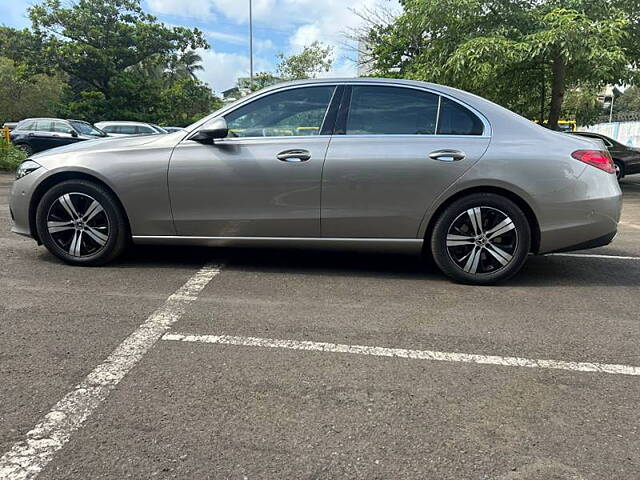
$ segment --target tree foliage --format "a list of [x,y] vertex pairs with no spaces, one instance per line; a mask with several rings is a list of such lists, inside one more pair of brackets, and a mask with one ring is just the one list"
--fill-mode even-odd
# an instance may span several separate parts
[[59,106],[69,91],[63,75],[59,74],[50,75],[43,73],[30,74],[29,70],[23,68],[8,58],[0,57],[0,125],[7,121],[11,121],[29,116],[52,116],[56,114]]
[[[63,3],[59,0],[45,0],[28,9],[33,29],[19,30],[0,27],[0,55],[12,59],[23,82],[30,78],[31,83],[45,81],[45,78],[66,79],[68,98],[61,98],[48,114],[79,118],[94,122],[115,119],[150,121],[163,124],[186,125],[217,107],[220,103],[209,87],[197,78],[197,72],[202,69],[199,49],[207,49],[208,45],[201,31],[182,27],[169,27],[143,11],[139,0],[79,0],[73,3]],[[43,108],[27,108],[12,115],[11,120],[39,115]],[[38,94],[39,88],[26,93]]]
[[605,85],[631,81],[637,56],[630,46],[638,21],[628,3],[598,0],[401,0],[402,13],[389,22],[371,22],[363,38],[369,47],[375,70],[382,75],[398,76],[447,84],[480,94],[531,118],[546,120],[554,128],[561,116],[566,92],[570,90],[596,91]]
[[282,52],[277,56],[280,60],[276,70],[279,77],[284,80],[298,80],[310,78],[315,78],[319,73],[327,72],[331,69],[333,62],[333,47],[325,45],[318,41],[314,42],[304,47],[302,52],[287,57]]

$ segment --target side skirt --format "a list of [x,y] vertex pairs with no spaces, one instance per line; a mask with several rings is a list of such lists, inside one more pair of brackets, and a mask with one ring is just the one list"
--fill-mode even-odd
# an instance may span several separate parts
[[213,237],[191,236],[132,236],[134,244],[162,245],[204,246],[219,247],[242,247],[311,248],[345,250],[391,251],[396,252],[414,253],[418,254],[422,251],[423,239],[391,239],[369,238],[324,238],[302,237]]

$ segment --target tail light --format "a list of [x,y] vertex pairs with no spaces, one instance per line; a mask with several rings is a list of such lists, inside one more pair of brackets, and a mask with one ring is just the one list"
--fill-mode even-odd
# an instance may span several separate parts
[[607,151],[591,150],[577,150],[572,153],[572,157],[578,160],[611,174],[615,174],[615,166],[611,157]]

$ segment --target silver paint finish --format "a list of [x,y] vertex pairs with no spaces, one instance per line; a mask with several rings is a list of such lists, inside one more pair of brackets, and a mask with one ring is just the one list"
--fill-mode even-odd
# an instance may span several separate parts
[[[615,177],[571,158],[571,152],[580,149],[598,149],[602,146],[585,138],[549,131],[485,99],[448,87],[404,80],[350,79],[346,80],[316,80],[277,85],[229,105],[180,132],[159,136],[89,141],[44,152],[32,157],[44,167],[16,181],[11,194],[11,208],[15,218],[14,232],[29,235],[29,202],[37,186],[57,173],[82,173],[103,181],[118,196],[127,214],[134,237],[167,237],[166,242],[174,242],[176,236],[215,237],[276,237],[268,242],[296,242],[296,238],[365,239],[412,239],[419,243],[423,239],[434,213],[453,196],[473,188],[497,188],[519,197],[532,210],[541,233],[539,254],[568,247],[616,232],[622,197]],[[329,83],[396,85],[427,90],[452,98],[480,114],[485,126],[484,136],[387,136],[281,137],[226,139],[213,146],[198,144],[186,138],[207,122],[261,96],[287,88],[296,88]],[[299,162],[279,161],[278,155],[290,149],[309,150],[310,160]],[[465,159],[447,162],[428,157],[432,152],[446,149],[464,151]]]
[[[169,171],[169,190],[176,228],[178,235],[203,236],[273,236],[320,237],[320,190],[323,163],[330,137],[326,136],[303,136],[299,137],[231,138],[218,141],[213,145],[188,140],[178,145],[172,156]],[[278,157],[291,150],[307,150],[309,157],[303,161],[284,161]]]

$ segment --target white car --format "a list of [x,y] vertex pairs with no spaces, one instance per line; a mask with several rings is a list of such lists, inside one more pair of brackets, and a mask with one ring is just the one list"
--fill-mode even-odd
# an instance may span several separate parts
[[110,136],[118,137],[136,135],[150,135],[167,134],[168,132],[161,127],[154,124],[141,122],[127,121],[105,121],[96,123],[95,126],[106,133]]

